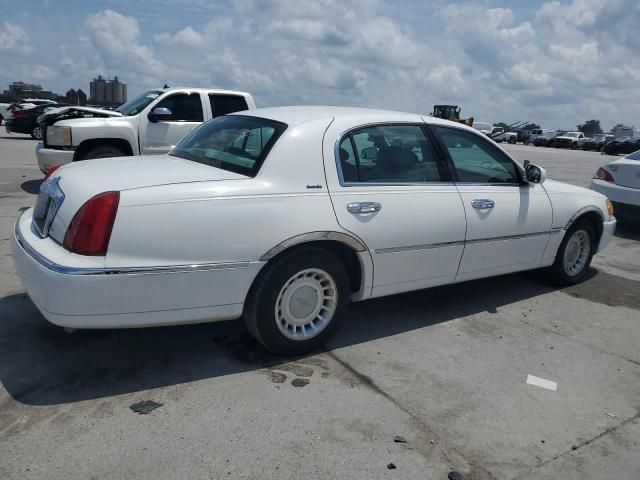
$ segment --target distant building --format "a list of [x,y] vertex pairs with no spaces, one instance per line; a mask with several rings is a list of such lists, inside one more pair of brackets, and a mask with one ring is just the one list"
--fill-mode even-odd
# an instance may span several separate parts
[[612,129],[611,133],[615,135],[617,137],[634,137],[635,135],[635,129],[636,128],[623,125],[617,125]]
[[31,84],[20,81],[11,82],[8,89],[3,92],[6,94],[15,99],[30,98],[53,99],[57,97],[57,94],[43,89],[41,85],[37,84]]
[[104,106],[117,106],[127,102],[127,85],[119,81],[118,77],[116,76],[112,79],[106,79],[100,75],[90,82],[90,96],[89,103]]
[[74,105],[85,106],[87,103],[87,97],[82,89],[74,90],[76,89],[71,89],[65,93],[64,102]]

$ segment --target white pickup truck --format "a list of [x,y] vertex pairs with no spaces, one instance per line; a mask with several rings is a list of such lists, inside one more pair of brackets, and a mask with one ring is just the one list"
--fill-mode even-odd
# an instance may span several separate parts
[[582,146],[583,143],[588,140],[592,139],[585,137],[584,133],[580,132],[568,132],[560,136],[555,137],[553,140],[553,145],[557,148],[567,148],[576,149]]
[[244,92],[198,88],[162,88],[148,91],[112,111],[87,107],[68,107],[52,110],[39,117],[38,121],[46,127],[43,142],[35,147],[40,170],[45,174],[52,166],[88,159],[135,155],[166,154],[181,139],[193,129],[208,120],[229,113],[256,108],[253,96]]

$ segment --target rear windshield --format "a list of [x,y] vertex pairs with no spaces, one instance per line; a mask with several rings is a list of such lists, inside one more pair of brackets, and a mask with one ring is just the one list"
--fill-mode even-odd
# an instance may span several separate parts
[[237,115],[230,115],[216,118],[204,124],[190,133],[172,150],[171,155],[207,165],[252,177],[257,174],[264,160],[277,140],[287,128],[286,124],[262,118]]

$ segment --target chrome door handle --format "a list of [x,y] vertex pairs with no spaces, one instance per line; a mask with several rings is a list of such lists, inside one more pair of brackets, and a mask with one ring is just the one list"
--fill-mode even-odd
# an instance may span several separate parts
[[478,209],[489,209],[494,207],[496,203],[492,200],[488,199],[475,199],[471,201],[471,203],[472,207]]
[[382,207],[380,203],[376,202],[355,202],[347,204],[347,209],[349,213],[357,214],[372,213],[380,211]]

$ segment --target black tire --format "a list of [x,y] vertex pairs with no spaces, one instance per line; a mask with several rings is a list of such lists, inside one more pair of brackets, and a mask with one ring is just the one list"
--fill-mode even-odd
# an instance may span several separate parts
[[[547,277],[553,283],[563,286],[567,286],[577,284],[584,280],[587,275],[594,254],[597,248],[595,231],[592,223],[585,219],[579,219],[568,229],[557,252],[554,264],[546,269]],[[590,248],[587,260],[581,270],[575,274],[570,274],[566,271],[564,263],[565,250],[569,241],[577,231],[584,231],[589,236]]]
[[30,134],[33,139],[39,140],[43,140],[43,134],[42,129],[39,125],[37,125],[32,128]]
[[[297,355],[319,349],[338,328],[344,317],[349,305],[350,297],[349,278],[344,266],[337,257],[328,251],[317,247],[303,247],[284,254],[268,263],[263,269],[254,283],[246,301],[243,316],[246,325],[250,333],[268,350],[276,354],[289,355]],[[337,299],[334,313],[324,329],[309,339],[295,340],[288,337],[280,330],[276,317],[276,303],[281,292],[285,285],[292,277],[307,269],[318,269],[328,274],[336,285]]]
[[87,150],[78,160],[84,160],[102,158],[106,158],[126,156],[126,153],[117,147],[110,145],[98,145]]

